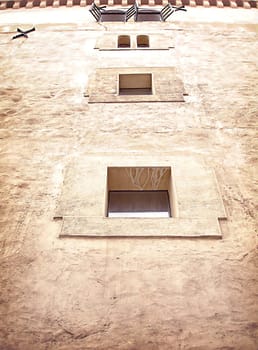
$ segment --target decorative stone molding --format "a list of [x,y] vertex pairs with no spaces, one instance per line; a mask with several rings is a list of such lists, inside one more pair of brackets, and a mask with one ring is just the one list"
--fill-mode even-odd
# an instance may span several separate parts
[[13,9],[19,9],[20,7],[20,1],[18,0],[19,1],[15,1],[13,7]]
[[251,7],[250,3],[247,1],[243,1],[243,7],[246,9],[250,9]]
[[40,8],[45,8],[47,6],[46,1],[47,0],[42,0],[40,3]]
[[29,0],[26,5],[26,8],[29,9],[33,7],[33,0]]
[[237,5],[235,1],[230,1],[230,7],[233,8],[237,8]]
[[53,7],[55,8],[59,7],[60,3],[59,5],[59,0],[55,0],[53,3]]
[[[200,1],[196,0],[173,0],[171,5],[182,6],[184,5],[192,7],[201,6],[206,7],[215,6],[219,8],[228,7],[234,8],[241,7],[246,8],[244,9],[257,8],[258,6],[258,2],[254,0],[243,0],[243,2],[237,2],[237,0],[226,0],[228,1],[220,0],[215,1],[207,0]],[[22,1],[20,0],[0,0],[0,10],[9,9],[19,9],[20,7],[24,7],[28,9],[34,7],[33,0]],[[71,7],[75,5],[78,5],[78,1],[70,0],[66,0],[60,4],[60,0],[54,0],[52,7],[56,7],[63,6]],[[80,6],[85,7],[91,5],[92,0],[80,0]],[[42,0],[40,3],[40,9],[51,5],[51,3],[48,3],[47,0]],[[141,6],[149,5],[150,6],[156,6],[156,0],[148,0],[147,5],[146,3]],[[114,0],[107,0],[107,6],[119,5]],[[128,0],[121,0],[121,6],[131,6],[131,1],[129,4]],[[168,0],[162,0],[157,3],[158,6],[164,6],[168,4]],[[94,0],[97,6],[103,5],[103,1],[102,3],[101,0]],[[38,6],[38,3],[34,6]]]
[[191,7],[196,7],[196,3],[195,0],[190,0],[190,3],[189,3]]

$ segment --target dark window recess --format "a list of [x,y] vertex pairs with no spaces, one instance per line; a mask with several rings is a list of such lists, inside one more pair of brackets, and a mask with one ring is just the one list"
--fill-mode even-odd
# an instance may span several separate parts
[[122,35],[118,37],[118,48],[130,48],[130,36],[126,35]]
[[169,194],[167,190],[145,190],[137,191],[131,190],[133,191],[109,191],[108,198],[108,213],[107,213],[109,217],[171,217],[170,203],[169,198]]
[[137,47],[149,47],[149,37],[146,35],[138,35],[137,38]]
[[119,95],[151,95],[152,93],[152,74],[119,74]]

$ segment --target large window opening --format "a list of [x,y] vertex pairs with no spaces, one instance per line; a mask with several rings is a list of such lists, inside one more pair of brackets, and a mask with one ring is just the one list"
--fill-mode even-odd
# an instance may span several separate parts
[[152,74],[119,74],[119,95],[151,95],[152,93]]
[[131,217],[135,218],[139,217],[146,218],[167,218],[173,216],[173,195],[171,175],[171,167],[109,167],[107,170],[107,193],[106,216],[109,217]]

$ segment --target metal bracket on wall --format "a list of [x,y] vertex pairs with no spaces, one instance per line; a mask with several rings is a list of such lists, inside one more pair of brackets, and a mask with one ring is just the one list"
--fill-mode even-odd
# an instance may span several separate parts
[[27,34],[36,30],[34,26],[33,28],[26,31],[20,30],[22,29],[17,28],[17,32],[20,33],[12,37],[12,41],[14,39],[20,38],[18,37],[23,37],[28,38],[28,35]]

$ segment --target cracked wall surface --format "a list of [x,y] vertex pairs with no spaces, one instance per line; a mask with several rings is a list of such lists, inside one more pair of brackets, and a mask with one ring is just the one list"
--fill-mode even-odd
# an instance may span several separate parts
[[[257,275],[257,220],[255,204],[257,200],[257,18],[257,10],[224,9],[189,9],[186,17],[179,17],[165,23],[119,23],[102,26],[94,22],[78,8],[62,9],[7,10],[0,13],[0,146],[0,189],[1,193],[0,216],[0,285],[0,350],[169,350],[173,349],[200,350],[256,350],[258,345]],[[222,235],[221,239],[209,238],[59,238],[63,223],[60,219],[53,220],[64,186],[65,174],[74,160],[83,159],[89,154],[96,154],[96,165],[103,166],[102,154],[128,154],[128,158],[145,157],[157,157],[162,153],[181,159],[186,156],[201,159],[205,168],[214,170],[228,220],[219,222]],[[99,68],[138,67],[139,63],[144,67],[176,67],[188,95],[183,97],[186,102],[88,103],[87,90],[90,76]],[[161,51],[101,51],[94,49],[99,38],[109,32],[135,32],[139,29],[157,34],[164,31],[175,47]],[[18,27],[27,28],[36,25],[36,32],[30,33],[28,39],[11,40]]]

